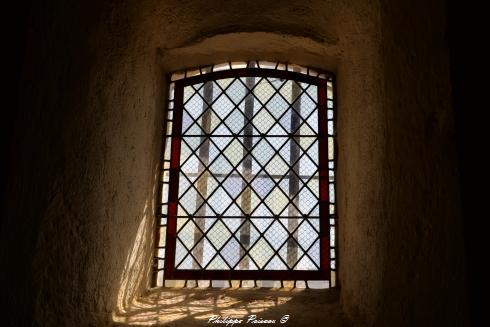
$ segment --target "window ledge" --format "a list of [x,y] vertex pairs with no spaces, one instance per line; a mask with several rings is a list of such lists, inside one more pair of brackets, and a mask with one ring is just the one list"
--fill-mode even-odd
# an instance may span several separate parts
[[[140,325],[155,326],[226,326],[226,323],[207,323],[213,315],[220,315],[222,320],[228,317],[242,319],[242,323],[237,323],[232,326],[252,326],[259,322],[253,323],[247,321],[251,315],[255,315],[257,320],[270,320],[275,319],[277,325],[283,315],[290,315],[286,325],[297,326],[325,325],[330,326],[350,326],[340,307],[338,289],[315,290],[311,289],[274,289],[252,288],[224,289],[202,288],[156,288],[149,291],[146,295],[139,298],[124,312],[114,313],[113,318],[114,326],[136,326]],[[263,324],[259,325],[272,326],[276,324]]]

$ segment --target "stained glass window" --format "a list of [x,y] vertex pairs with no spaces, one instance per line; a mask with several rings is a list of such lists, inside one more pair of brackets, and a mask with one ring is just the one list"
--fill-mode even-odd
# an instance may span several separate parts
[[159,232],[156,253],[155,282],[160,287],[167,280],[325,280],[333,287],[335,270],[334,118],[333,75],[322,73],[296,65],[264,62],[227,63],[174,74],[171,82],[167,114],[159,213]]

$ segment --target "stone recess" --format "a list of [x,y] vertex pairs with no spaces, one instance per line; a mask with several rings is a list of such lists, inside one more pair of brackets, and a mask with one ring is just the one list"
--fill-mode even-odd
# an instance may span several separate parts
[[[25,44],[23,72],[19,89],[19,103],[1,232],[2,283],[8,311],[7,324],[53,326],[113,325],[113,315],[123,313],[148,289],[154,232],[154,213],[166,89],[165,74],[178,69],[231,60],[279,60],[325,69],[337,73],[338,206],[339,292],[337,306],[326,300],[325,311],[313,304],[304,325],[334,320],[343,326],[344,318],[328,320],[326,315],[345,316],[357,326],[464,326],[467,322],[462,224],[453,115],[450,98],[450,84],[444,1],[375,0],[241,1],[194,0],[62,1],[33,1]],[[300,298],[317,303],[318,294]]]

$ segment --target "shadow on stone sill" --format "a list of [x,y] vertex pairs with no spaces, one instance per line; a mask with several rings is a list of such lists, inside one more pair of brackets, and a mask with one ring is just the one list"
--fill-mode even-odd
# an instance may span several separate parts
[[[198,289],[157,288],[149,291],[147,295],[139,298],[124,312],[114,312],[112,318],[114,326],[231,326],[233,324],[219,323],[207,323],[213,315],[220,316],[221,321],[227,317],[241,319],[242,323],[236,323],[232,326],[274,326],[280,325],[289,326],[351,326],[340,307],[338,289],[319,290],[301,289]],[[284,324],[279,322],[286,315],[290,316]],[[275,323],[259,323],[263,320],[275,320]],[[252,315],[256,316],[254,324]]]

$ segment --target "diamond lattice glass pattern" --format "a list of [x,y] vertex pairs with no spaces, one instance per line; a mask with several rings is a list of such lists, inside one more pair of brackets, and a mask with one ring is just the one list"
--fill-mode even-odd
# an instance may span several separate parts
[[318,91],[316,85],[291,80],[268,77],[240,77],[221,79],[185,86],[183,90],[183,103],[180,156],[180,163],[176,241],[174,269],[223,270],[320,270],[319,214],[318,209],[319,198],[318,107]]

